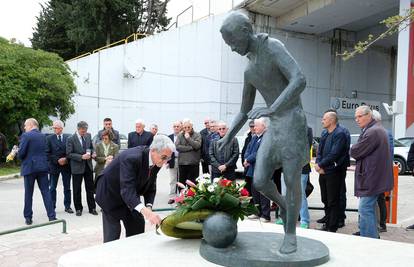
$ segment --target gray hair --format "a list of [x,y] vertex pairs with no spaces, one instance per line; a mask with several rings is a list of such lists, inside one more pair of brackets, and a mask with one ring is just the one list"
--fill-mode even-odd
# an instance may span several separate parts
[[262,117],[254,120],[255,124],[257,122],[265,126],[265,128],[267,128],[269,120],[267,117]]
[[160,134],[161,135],[155,135],[151,144],[150,147],[151,150],[156,150],[154,151],[160,152],[165,149],[168,149],[174,152],[176,149],[174,144],[170,138],[168,136]]
[[218,126],[222,125],[226,127],[227,129],[227,125],[226,122],[222,121],[219,121],[215,124]]
[[78,129],[88,129],[88,123],[84,121],[80,121],[79,123],[78,121],[77,128]]
[[53,125],[55,125],[61,128],[64,128],[64,123],[60,120],[55,120],[54,122],[53,120]]
[[372,110],[372,118],[376,121],[378,122],[382,120],[382,116],[381,116],[380,112],[379,112],[376,110]]
[[135,122],[135,124],[143,124],[141,125],[145,126],[145,124],[144,120],[140,119],[137,119]]
[[28,123],[32,125],[34,129],[35,128],[37,129],[39,128],[39,124],[37,120],[33,118],[29,118],[24,122],[27,123]]
[[186,118],[182,120],[183,125],[184,124],[187,123],[191,124],[192,127],[193,125],[192,121],[188,118]]
[[156,124],[151,124],[151,128],[153,128],[158,129],[158,125]]
[[363,105],[361,106],[357,108],[356,107],[356,111],[360,111],[364,113],[365,114],[370,115],[368,116],[372,117],[372,111],[370,107],[365,105]]

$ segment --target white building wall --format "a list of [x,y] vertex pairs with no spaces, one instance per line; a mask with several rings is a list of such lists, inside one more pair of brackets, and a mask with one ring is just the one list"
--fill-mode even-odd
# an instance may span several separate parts
[[[203,119],[209,117],[226,121],[230,123],[240,109],[243,75],[247,59],[232,52],[222,40],[219,30],[225,15],[213,16],[191,24],[120,46],[104,50],[93,55],[69,62],[70,68],[77,73],[76,80],[79,95],[74,98],[76,105],[76,112],[67,122],[66,132],[75,132],[77,121],[82,120],[89,122],[91,134],[96,134],[105,117],[111,117],[115,128],[126,134],[135,129],[134,122],[138,117],[144,119],[148,126],[152,123],[158,123],[161,133],[170,133],[172,123],[176,120],[186,118],[192,119],[196,130],[201,130]],[[307,77],[307,86],[302,97],[309,124],[314,130],[315,137],[321,133],[320,119],[323,112],[330,107],[330,97],[351,97],[352,91],[357,90],[359,99],[389,102],[394,98],[390,88],[392,81],[391,55],[385,50],[375,49],[344,63],[336,57],[329,36],[318,36],[279,31],[271,27],[265,27],[273,37],[280,39],[296,59]],[[359,132],[353,120],[353,115],[340,115],[341,121],[354,133]],[[264,105],[263,99],[257,93],[256,106]],[[256,22],[256,26],[262,29],[260,22]],[[390,126],[385,117],[385,125]]]

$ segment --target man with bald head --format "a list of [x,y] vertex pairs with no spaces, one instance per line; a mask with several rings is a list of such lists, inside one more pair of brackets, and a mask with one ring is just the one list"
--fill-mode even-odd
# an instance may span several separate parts
[[20,138],[20,142],[18,154],[18,158],[22,161],[21,168],[21,174],[24,178],[25,197],[24,200],[24,211],[25,223],[31,226],[33,213],[32,207],[34,184],[36,180],[42,195],[44,205],[46,209],[49,220],[50,221],[56,220],[56,216],[51,199],[48,182],[48,164],[46,150],[47,145],[46,142],[46,136],[39,131],[39,123],[33,118],[28,118],[24,124],[24,129],[25,133],[22,134]]
[[321,123],[325,131],[322,132],[316,160],[315,170],[320,174],[319,181],[321,192],[321,198],[325,208],[325,223],[321,229],[325,231],[336,232],[338,228],[340,193],[342,181],[345,179],[349,158],[349,140],[347,132],[343,127],[338,127],[338,122],[337,113],[328,110],[323,116]]

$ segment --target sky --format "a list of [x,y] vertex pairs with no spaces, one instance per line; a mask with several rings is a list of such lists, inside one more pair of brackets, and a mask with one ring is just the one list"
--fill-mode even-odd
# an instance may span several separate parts
[[[41,5],[49,1],[47,0],[0,0],[0,36],[8,39],[15,38],[26,46],[31,46],[30,39],[32,36],[33,29],[36,24],[36,16],[38,16],[41,10]],[[194,6],[194,20],[201,18],[208,15],[209,5],[210,2],[210,12],[214,14],[218,14],[230,9],[232,2],[242,2],[239,0],[170,0],[168,7],[168,13],[167,15],[172,17],[172,22],[176,21],[176,16],[183,10],[192,5]],[[191,12],[189,11],[179,17],[178,26],[192,22],[191,21]]]

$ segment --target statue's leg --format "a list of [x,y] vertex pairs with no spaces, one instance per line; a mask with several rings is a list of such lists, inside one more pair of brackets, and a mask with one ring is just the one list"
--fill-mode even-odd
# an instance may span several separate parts
[[286,209],[286,205],[285,201],[283,197],[277,190],[276,184],[272,180],[273,174],[276,169],[280,168],[281,163],[278,163],[278,156],[274,153],[275,149],[271,143],[271,135],[265,135],[257,153],[253,181],[253,185],[257,191],[261,192],[265,196],[271,200],[277,203],[281,209],[281,217],[284,212],[282,211]]
[[296,160],[287,160],[283,162],[283,175],[286,186],[286,194],[285,198],[286,204],[286,219],[284,219],[285,233],[284,241],[280,250],[284,254],[291,253],[296,251],[297,244],[296,237],[296,223],[299,215],[299,211],[301,203],[301,171],[302,169]]

